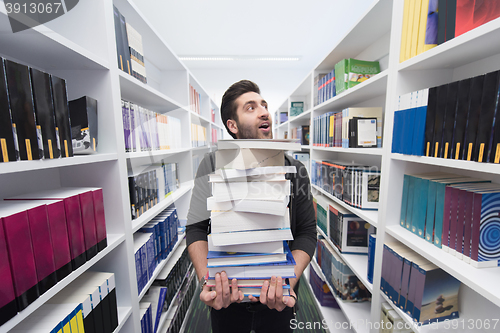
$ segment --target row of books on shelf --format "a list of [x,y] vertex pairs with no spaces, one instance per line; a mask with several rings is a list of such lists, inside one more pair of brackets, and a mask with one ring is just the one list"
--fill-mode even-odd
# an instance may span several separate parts
[[199,92],[190,84],[189,87],[189,91],[190,93],[189,98],[190,106],[191,110],[198,114],[200,114],[201,96]]
[[360,83],[365,81],[380,72],[380,66],[378,61],[367,61],[350,58],[343,59],[336,64],[331,72],[319,74],[314,78],[313,96],[315,105],[323,103],[348,89],[353,87]]
[[500,122],[496,120],[500,115],[499,108],[500,70],[482,75],[410,93],[399,97],[398,111],[394,113],[394,124],[392,152],[406,154],[483,162],[500,163]]
[[165,267],[158,276],[141,300],[140,304],[141,332],[146,333],[155,333],[159,330],[161,315],[172,307],[177,298],[181,299],[179,292],[182,285],[186,282],[186,278],[189,277],[189,269],[191,266],[188,254],[185,248],[181,257],[174,265],[172,269]]
[[93,257],[107,246],[107,238],[102,188],[60,188],[10,197],[0,203],[0,244],[2,244],[0,264],[2,268],[2,278],[0,303],[6,315],[2,317],[2,323],[24,309],[56,284]]
[[194,147],[203,147],[208,145],[207,136],[207,128],[203,126],[197,124],[191,123],[191,146]]
[[212,144],[216,144],[218,141],[218,131],[220,131],[216,128],[211,128],[211,142]]
[[334,289],[332,292],[340,300],[344,302],[358,302],[371,301],[371,294],[364,285],[340,256],[336,252],[325,239],[320,236],[318,239],[316,252],[315,256],[316,260],[327,280]]
[[166,259],[172,250],[178,239],[178,229],[179,223],[177,213],[175,208],[167,208],[140,229],[134,236],[134,246],[136,265],[136,271],[138,279],[138,284],[139,294],[151,278],[156,268],[162,260]]
[[384,244],[380,289],[395,305],[412,318],[416,322],[424,324],[459,318],[459,290],[461,282],[443,270],[400,243],[394,242]]
[[492,183],[488,180],[466,177],[460,175],[441,173],[404,175],[403,192],[401,210],[400,225],[454,256],[475,267],[497,267],[500,262],[500,240],[498,236],[499,229],[496,216],[500,213],[500,185]]
[[0,58],[0,146],[1,156],[0,161],[5,162],[23,160],[31,160],[50,159],[73,156],[73,154],[95,152],[97,148],[97,101],[87,96],[68,102],[66,81],[58,77],[7,59]]
[[321,306],[335,308],[339,309],[340,308],[336,299],[335,298],[328,285],[318,274],[312,265],[310,265],[309,274],[309,281],[312,290],[316,298]]
[[124,134],[126,152],[134,152],[159,150],[178,149],[182,147],[181,138],[181,123],[180,119],[170,116],[154,112],[131,102],[121,99]]
[[187,273],[189,274],[186,278],[185,284],[180,292],[175,304],[177,307],[175,313],[171,317],[173,318],[167,318],[169,327],[168,325],[167,333],[180,333],[183,325],[184,320],[192,303],[192,300],[195,294],[199,289],[194,268],[193,268]]
[[304,102],[302,101],[294,101],[296,102],[291,102],[290,112],[289,113],[290,117],[294,117],[299,115],[303,113],[304,111]]
[[113,273],[86,271],[60,292],[48,300],[34,312],[15,327],[12,331],[21,332],[33,332],[35,328],[38,332],[81,332],[112,333],[118,326],[118,313],[115,284],[115,277]]
[[141,171],[137,172],[129,171],[128,180],[132,219],[138,218],[148,210],[173,193],[179,186],[178,168],[177,163],[167,163],[163,162],[145,167]]
[[354,207],[362,209],[375,210],[379,208],[379,201],[380,179],[381,173],[377,167],[331,161],[312,160],[311,167],[311,183],[317,186],[338,199]]
[[467,32],[484,24],[496,18],[500,17],[500,6],[494,1],[442,0],[405,0],[404,5],[402,33],[400,56],[400,62],[405,61],[417,55]]
[[302,125],[304,126],[299,126],[291,129],[290,138],[293,139],[299,139],[300,144],[303,145],[309,145],[309,133],[310,133],[309,129],[309,125]]
[[383,115],[381,107],[351,107],[345,109],[340,112],[329,112],[314,118],[313,121],[314,134],[313,139],[313,146],[328,147],[357,148],[370,147],[376,147],[380,148],[382,143],[382,119]]
[[145,61],[141,34],[137,31],[127,22],[125,18],[120,12],[116,6],[113,5],[115,34],[117,51],[118,68],[144,83],[147,83],[147,78],[146,74]]
[[375,232],[375,228],[361,218],[347,210],[335,202],[331,201],[320,195],[315,195],[313,199],[317,214],[317,225],[338,249],[341,253],[362,253],[366,254],[368,251],[368,241],[369,235]]
[[288,121],[288,112],[284,111],[283,111],[279,113],[279,124],[281,124],[287,121]]

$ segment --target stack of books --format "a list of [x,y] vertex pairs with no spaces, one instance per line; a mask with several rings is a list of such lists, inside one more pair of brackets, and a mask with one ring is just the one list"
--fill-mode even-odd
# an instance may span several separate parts
[[284,166],[284,151],[298,149],[300,145],[288,140],[221,140],[218,145],[219,149],[216,153],[216,172],[209,177],[212,187],[212,196],[207,199],[207,207],[211,211],[211,233],[208,237],[208,286],[215,287],[215,274],[224,271],[230,280],[237,278],[238,286],[245,296],[259,296],[264,282],[274,276],[283,278],[283,295],[289,295],[289,286],[285,279],[295,277],[294,268],[295,262],[286,241],[293,240],[290,225],[288,205],[290,193],[290,181],[285,179],[285,173],[296,173],[295,166]]

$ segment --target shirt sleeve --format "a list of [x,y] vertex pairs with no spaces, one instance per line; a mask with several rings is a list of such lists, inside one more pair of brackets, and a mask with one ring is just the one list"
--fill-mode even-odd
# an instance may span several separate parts
[[207,241],[207,236],[209,228],[209,223],[210,213],[207,209],[207,198],[212,195],[209,183],[209,176],[214,170],[212,160],[210,153],[205,155],[198,168],[191,197],[190,206],[187,217],[186,234],[186,240],[187,246],[196,241],[202,240]]
[[296,226],[294,238],[290,248],[292,251],[299,249],[307,253],[312,258],[316,249],[317,239],[316,221],[309,178],[305,167],[301,162],[297,162],[297,166],[298,188],[294,191],[296,196],[294,203],[296,206],[296,215],[295,220]]

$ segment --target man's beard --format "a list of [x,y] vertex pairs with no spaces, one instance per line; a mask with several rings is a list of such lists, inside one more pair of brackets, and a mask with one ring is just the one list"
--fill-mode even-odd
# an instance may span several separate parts
[[245,125],[239,122],[236,122],[238,129],[238,138],[241,139],[272,139],[273,137],[272,130],[271,126],[268,133],[261,132],[258,127]]

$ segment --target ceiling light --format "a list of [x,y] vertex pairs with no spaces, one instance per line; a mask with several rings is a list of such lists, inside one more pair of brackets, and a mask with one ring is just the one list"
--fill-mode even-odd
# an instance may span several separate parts
[[299,61],[301,57],[289,56],[180,56],[179,59],[183,61]]

